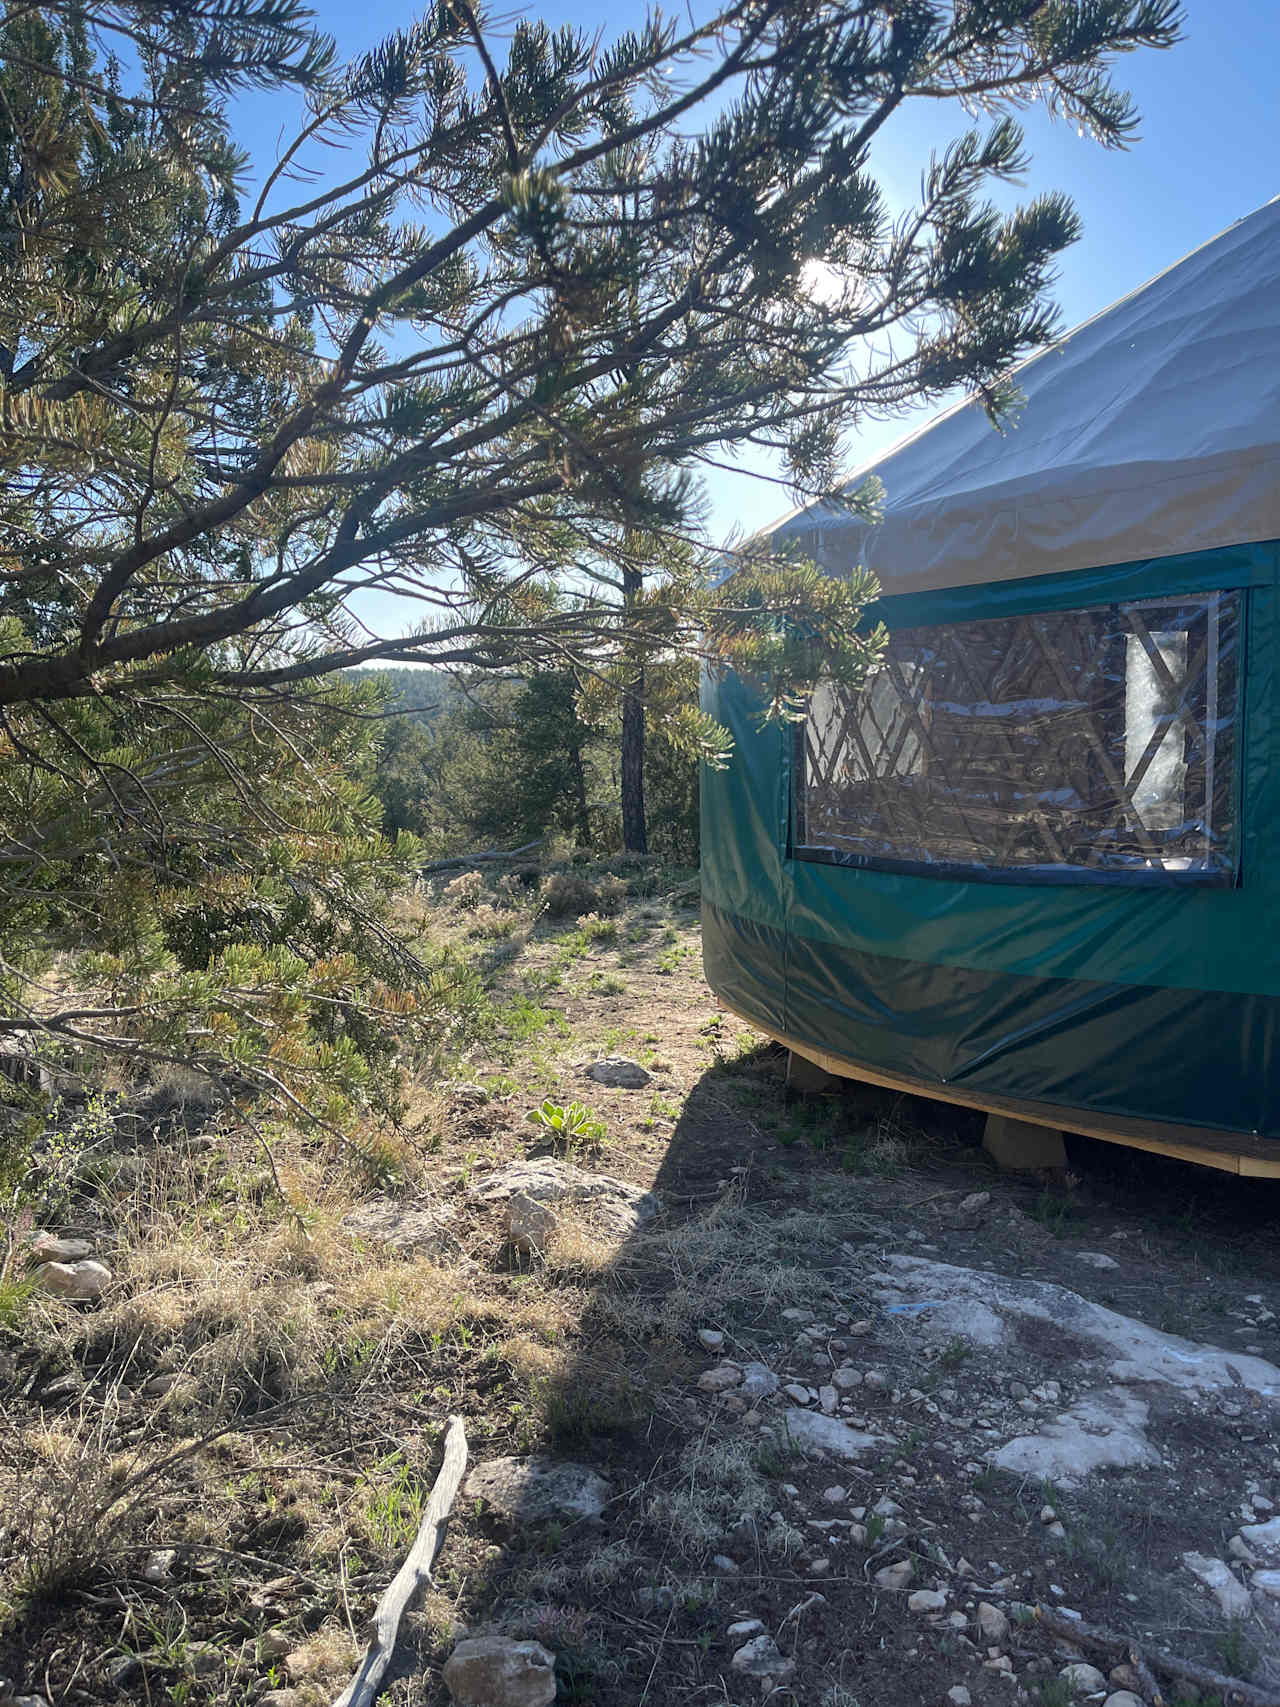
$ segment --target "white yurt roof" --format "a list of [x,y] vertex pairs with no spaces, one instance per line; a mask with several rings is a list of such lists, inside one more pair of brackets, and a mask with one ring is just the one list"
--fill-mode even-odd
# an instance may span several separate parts
[[832,571],[860,561],[876,572],[886,593],[1000,581],[1280,538],[1280,201],[1278,197],[1020,366],[1014,378],[1026,401],[1003,434],[993,429],[978,403],[966,401],[944,413],[863,471],[878,473],[887,489],[883,520],[871,528],[820,506],[797,512],[769,531],[779,540],[802,529],[821,528],[817,558]]

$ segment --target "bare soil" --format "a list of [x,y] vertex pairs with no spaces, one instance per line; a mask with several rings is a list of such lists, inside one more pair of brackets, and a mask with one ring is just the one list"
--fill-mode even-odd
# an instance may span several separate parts
[[[542,1641],[556,1656],[560,1701],[619,1707],[769,1700],[820,1707],[944,1704],[958,1686],[977,1704],[1067,1700],[1056,1673],[1073,1656],[1030,1610],[1060,1605],[1133,1640],[1280,1691],[1275,1632],[1260,1615],[1232,1623],[1180,1562],[1187,1550],[1224,1558],[1230,1536],[1280,1498],[1274,1407],[1251,1394],[1144,1392],[1160,1467],[1101,1473],[1078,1488],[1048,1487],[990,1469],[985,1453],[1044,1424],[1093,1384],[1088,1344],[1054,1320],[1018,1324],[1016,1341],[993,1350],[931,1335],[924,1319],[887,1311],[877,1278],[895,1253],[1054,1283],[1153,1327],[1280,1363],[1277,1189],[1074,1139],[1066,1178],[998,1177],[980,1149],[980,1117],[859,1086],[805,1098],[785,1089],[783,1054],[719,1010],[701,978],[694,886],[671,892],[646,874],[612,921],[554,920],[527,907],[520,929],[477,937],[467,915],[433,907],[425,925],[471,943],[493,991],[493,1024],[460,1054],[449,1082],[422,1086],[413,1132],[385,1145],[377,1179],[335,1154],[286,1153],[289,1206],[272,1199],[248,1141],[217,1142],[185,1115],[157,1141],[112,1128],[93,1169],[74,1174],[55,1231],[89,1229],[117,1278],[100,1305],[28,1298],[0,1316],[5,1505],[0,1553],[0,1677],[48,1702],[310,1705],[339,1692],[372,1607],[412,1536],[449,1414],[464,1417],[473,1459],[540,1453],[592,1466],[616,1494],[599,1521],[515,1526],[470,1499],[456,1510],[426,1603],[408,1618],[384,1700],[402,1707],[444,1703],[441,1667],[463,1629],[493,1628]],[[608,1130],[569,1159],[658,1193],[661,1219],[621,1244],[569,1216],[544,1255],[521,1260],[470,1188],[495,1166],[552,1147],[526,1116],[543,1099],[584,1102]],[[844,1419],[885,1442],[853,1463],[800,1458],[775,1433],[787,1396],[758,1403],[697,1385],[724,1356],[817,1391],[851,1365],[865,1378],[840,1392]],[[386,1196],[439,1213],[440,1241],[404,1255],[343,1229],[352,1208]],[[773,1689],[735,1671],[729,1625],[757,1617],[795,1669]],[[608,1090],[585,1078],[585,1066],[606,1053],[633,1057],[652,1075],[644,1090]],[[904,1559],[944,1607],[916,1612],[875,1573]],[[1009,1635],[990,1643],[975,1622],[980,1601],[1006,1610]],[[1205,1707],[1222,1694],[1166,1684],[1166,1700]],[[722,1353],[704,1351],[698,1329],[723,1333]]]

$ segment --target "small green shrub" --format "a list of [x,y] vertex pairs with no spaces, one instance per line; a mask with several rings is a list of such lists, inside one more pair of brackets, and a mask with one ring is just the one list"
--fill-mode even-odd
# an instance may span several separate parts
[[619,928],[617,919],[601,917],[596,911],[584,915],[578,919],[579,928],[588,940],[594,942],[611,942],[617,939]]
[[585,1105],[575,1102],[565,1105],[560,1105],[546,1098],[538,1107],[529,1111],[525,1119],[551,1138],[554,1145],[568,1153],[598,1149],[603,1146],[607,1133],[606,1123],[593,1114]]

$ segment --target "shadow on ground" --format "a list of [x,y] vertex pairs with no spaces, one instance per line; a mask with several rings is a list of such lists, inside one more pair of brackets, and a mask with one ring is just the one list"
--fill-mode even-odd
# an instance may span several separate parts
[[[1247,1517],[1262,1521],[1280,1495],[1270,1416],[1248,1392],[1193,1400],[1142,1386],[1151,1456],[1072,1488],[992,1470],[986,1455],[1012,1438],[1035,1435],[1100,1384],[1096,1353],[1052,1319],[1024,1322],[1000,1349],[930,1332],[884,1293],[884,1267],[905,1254],[978,1272],[1047,1282],[1162,1331],[1280,1361],[1280,1253],[1273,1238],[1280,1188],[1072,1138],[1067,1179],[997,1177],[980,1148],[981,1116],[855,1084],[815,1098],[787,1091],[781,1050],[737,1043],[722,1019],[715,1060],[692,1084],[666,1146],[637,1181],[658,1195],[664,1212],[588,1275],[575,1349],[544,1392],[545,1455],[585,1465],[608,1480],[611,1494],[598,1519],[525,1527],[486,1513],[475,1519],[492,1549],[481,1592],[459,1610],[542,1642],[557,1655],[560,1702],[657,1707],[701,1701],[859,1707],[955,1701],[1062,1700],[1061,1665],[1084,1658],[1109,1670],[1124,1652],[1066,1647],[1030,1614],[1040,1602],[1189,1657],[1192,1666],[1275,1682],[1275,1632],[1254,1608],[1232,1619],[1181,1564],[1186,1551],[1217,1557]],[[832,1446],[798,1453],[783,1416],[828,1416]],[[1167,1700],[1208,1707],[1217,1697],[1190,1684]]]

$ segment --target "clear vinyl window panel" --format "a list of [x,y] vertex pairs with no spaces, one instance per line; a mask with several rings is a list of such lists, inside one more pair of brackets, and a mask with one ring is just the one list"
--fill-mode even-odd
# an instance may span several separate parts
[[824,684],[811,698],[797,774],[796,851],[799,857],[998,874],[1117,879],[1233,881],[1235,871],[1241,594],[1217,592],[1058,613],[1037,613],[895,632],[877,673],[856,694]]

